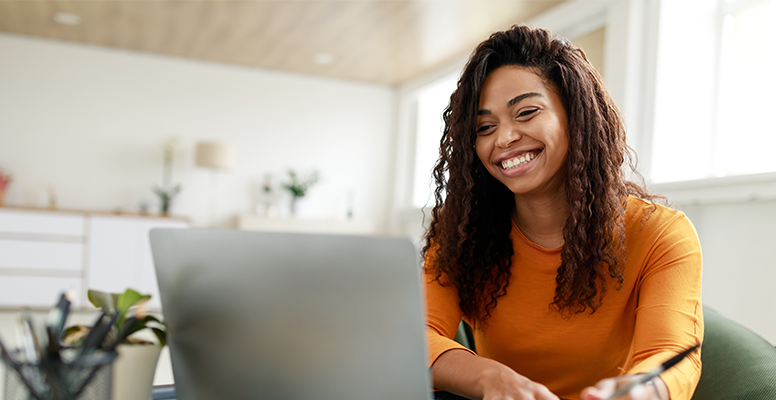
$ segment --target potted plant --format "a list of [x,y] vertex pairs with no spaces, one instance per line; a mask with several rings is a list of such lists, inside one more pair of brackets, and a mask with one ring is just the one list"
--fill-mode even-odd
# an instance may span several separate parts
[[[88,290],[88,298],[91,303],[106,314],[113,322],[110,333],[104,341],[113,343],[117,337],[123,337],[117,349],[119,356],[113,365],[113,400],[148,400],[151,396],[155,368],[162,348],[166,343],[166,326],[159,318],[146,314],[144,305],[152,296],[143,295],[129,288],[123,293],[107,293],[94,290]],[[77,325],[67,328],[64,341],[67,345],[76,345],[88,335],[88,326]],[[158,343],[132,335],[145,330],[152,332]]]
[[296,214],[296,206],[299,199],[305,196],[310,187],[311,187],[320,180],[319,172],[316,170],[303,177],[297,174],[293,169],[289,169],[288,173],[290,181],[282,183],[282,187],[288,190],[292,196],[290,207],[292,216]]
[[164,142],[163,149],[163,180],[161,186],[153,186],[152,191],[159,197],[160,205],[160,214],[167,217],[170,213],[173,200],[181,192],[181,184],[172,185],[172,174],[174,154],[178,144],[178,137],[172,137]]

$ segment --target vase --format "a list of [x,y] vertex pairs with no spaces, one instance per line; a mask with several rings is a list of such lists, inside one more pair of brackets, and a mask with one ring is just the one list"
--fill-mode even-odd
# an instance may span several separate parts
[[5,191],[4,189],[0,189],[0,206],[4,205],[3,204],[4,197]]
[[296,217],[297,213],[298,203],[301,198],[302,197],[296,196],[292,196],[292,198],[290,204],[290,211],[291,217]]
[[160,215],[165,217],[169,216],[170,212],[171,204],[171,200],[169,199],[162,199],[160,210]]
[[149,344],[145,345],[120,345],[117,349],[119,356],[113,364],[113,391],[112,400],[147,400],[152,397],[153,383],[156,367],[159,357],[161,351],[161,347],[155,344]]

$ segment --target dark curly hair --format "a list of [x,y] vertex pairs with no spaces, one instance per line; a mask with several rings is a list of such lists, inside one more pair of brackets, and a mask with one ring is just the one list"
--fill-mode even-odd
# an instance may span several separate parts
[[557,288],[551,305],[565,316],[600,308],[608,278],[615,279],[617,289],[624,282],[620,267],[624,249],[623,217],[628,195],[654,200],[642,186],[626,180],[622,166],[627,162],[636,177],[635,161],[625,140],[625,129],[619,112],[604,86],[602,79],[581,50],[562,37],[555,37],[549,31],[525,26],[514,26],[509,30],[495,33],[477,47],[465,67],[443,116],[445,125],[440,145],[440,156],[433,171],[436,187],[430,225],[426,232],[423,255],[428,261],[425,268],[439,283],[456,286],[463,314],[480,326],[488,318],[498,299],[506,293],[514,251],[510,237],[511,217],[515,207],[514,194],[487,171],[475,152],[477,112],[481,90],[488,74],[503,66],[514,65],[529,68],[558,93],[567,114],[569,138],[565,192],[570,213],[563,231],[564,243],[556,278]]

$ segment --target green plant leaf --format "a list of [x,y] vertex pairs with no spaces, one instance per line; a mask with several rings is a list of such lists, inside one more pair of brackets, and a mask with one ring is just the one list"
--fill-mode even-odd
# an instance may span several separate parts
[[129,329],[127,334],[122,343],[128,343],[127,338],[138,331],[145,329],[149,329],[153,331],[161,343],[166,343],[166,325],[162,321],[155,317],[147,314],[145,317],[135,320],[133,324]]
[[134,321],[133,325],[129,328],[128,332],[122,341],[122,343],[127,343],[127,338],[136,332],[146,328],[144,321],[141,319],[139,319]]
[[166,332],[158,328],[150,328],[154,333],[159,341],[160,347],[164,347],[166,344]]
[[91,303],[97,308],[101,309],[111,314],[116,312],[116,306],[115,298],[110,294],[103,292],[89,289],[87,293],[88,298]]
[[135,305],[140,302],[149,300],[151,295],[142,295],[136,291],[128,288],[123,294],[118,297],[116,308],[120,314],[120,318],[123,318],[129,308]]
[[146,326],[150,322],[157,325],[162,329],[166,329],[166,325],[162,321],[155,317],[151,315],[146,315],[142,320]]

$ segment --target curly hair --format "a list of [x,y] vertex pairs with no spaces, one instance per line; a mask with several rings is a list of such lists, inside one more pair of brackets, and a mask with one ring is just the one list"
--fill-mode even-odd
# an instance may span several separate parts
[[456,286],[463,314],[480,325],[488,318],[498,299],[506,293],[512,266],[511,215],[515,208],[514,194],[504,185],[491,176],[474,151],[479,98],[486,77],[499,67],[515,65],[529,68],[558,93],[567,114],[569,138],[565,192],[570,213],[563,231],[564,244],[561,251],[561,263],[557,270],[555,297],[550,305],[566,316],[590,310],[592,314],[600,307],[608,278],[614,279],[618,290],[624,280],[620,269],[624,248],[624,215],[627,196],[632,195],[650,200],[654,199],[642,186],[626,180],[622,167],[625,162],[638,178],[634,159],[626,142],[623,121],[601,78],[582,51],[563,38],[554,36],[547,30],[515,25],[510,30],[495,33],[477,47],[467,63],[443,114],[444,128],[440,144],[440,155],[433,171],[436,186],[431,221],[424,238],[423,255],[428,261],[425,268],[439,283]]

